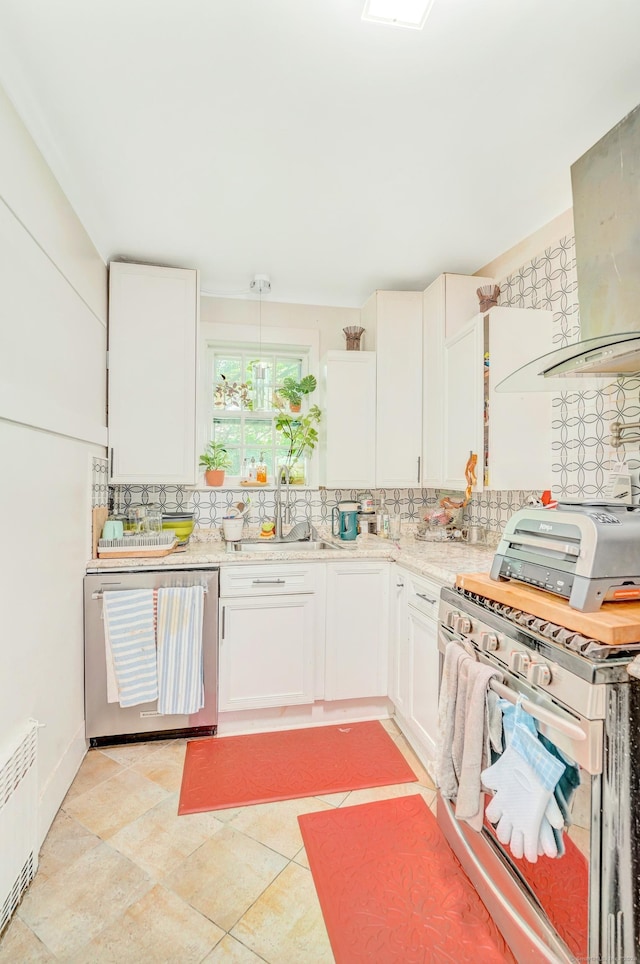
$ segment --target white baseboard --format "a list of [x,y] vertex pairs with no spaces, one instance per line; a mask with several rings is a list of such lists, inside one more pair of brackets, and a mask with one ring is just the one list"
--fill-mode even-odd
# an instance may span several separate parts
[[88,742],[85,735],[85,725],[84,720],[72,738],[66,750],[40,791],[38,829],[38,849],[40,848],[85,756],[88,749]]
[[386,697],[346,701],[316,701],[315,703],[296,706],[225,712],[220,712],[218,718],[218,736],[224,736],[300,728],[312,726],[362,722],[379,719],[385,719],[391,717],[392,705]]

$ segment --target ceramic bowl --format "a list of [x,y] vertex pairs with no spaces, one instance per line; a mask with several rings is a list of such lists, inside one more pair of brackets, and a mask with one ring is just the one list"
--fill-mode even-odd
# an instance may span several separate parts
[[182,513],[164,514],[162,520],[162,526],[163,530],[169,529],[174,531],[177,539],[181,542],[189,538],[192,533],[195,526],[195,521],[192,514]]

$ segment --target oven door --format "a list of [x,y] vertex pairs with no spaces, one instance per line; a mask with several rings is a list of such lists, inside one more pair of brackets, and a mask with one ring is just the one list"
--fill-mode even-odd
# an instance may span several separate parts
[[[498,841],[494,828],[487,820],[481,833],[474,832],[466,823],[455,820],[455,805],[438,795],[438,820],[450,844],[519,961],[570,962],[588,957],[591,936],[589,932],[589,903],[599,896],[591,891],[598,884],[599,854],[591,845],[593,830],[599,819],[603,741],[603,722],[585,719],[554,699],[540,687],[535,687],[509,671],[490,654],[475,651],[477,659],[502,671],[504,684],[498,686],[499,694],[513,702],[522,695],[524,705],[536,719],[538,730],[548,742],[547,747],[567,764],[561,783],[564,799],[561,808],[567,815],[558,858],[540,856],[536,863],[514,857],[508,847]],[[461,639],[441,624],[438,641],[441,663],[445,647],[452,642],[462,643]]]

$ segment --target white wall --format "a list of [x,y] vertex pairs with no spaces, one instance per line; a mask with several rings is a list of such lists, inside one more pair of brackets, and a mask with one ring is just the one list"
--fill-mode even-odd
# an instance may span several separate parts
[[[353,308],[329,307],[283,303],[275,302],[275,295],[264,296],[262,303],[262,326],[267,327],[279,327],[305,329],[310,329],[318,332],[320,341],[319,348],[320,358],[327,350],[345,350],[346,342],[343,332],[344,327],[360,324],[360,310]],[[260,308],[258,298],[247,300],[202,296],[201,301],[201,322],[236,325],[258,325]],[[368,350],[375,350],[375,332],[369,330],[364,333],[362,348]]]
[[7,747],[19,736],[31,716],[45,725],[39,734],[40,840],[44,837],[85,752],[83,679],[82,577],[89,550],[91,456],[105,454],[106,434],[105,376],[107,269],[1,88],[0,91],[0,389],[0,504],[3,509],[3,543],[0,560],[0,765]]

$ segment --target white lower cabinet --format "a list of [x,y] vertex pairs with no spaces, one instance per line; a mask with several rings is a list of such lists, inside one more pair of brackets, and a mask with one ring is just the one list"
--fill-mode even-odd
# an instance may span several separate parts
[[425,764],[433,764],[436,756],[438,735],[438,698],[439,656],[437,646],[437,617],[441,584],[397,567],[395,580],[396,606],[391,662],[393,674],[390,692],[399,725]]
[[389,584],[389,562],[354,561],[350,562],[329,563],[327,567],[327,612],[326,633],[325,700],[344,700],[368,697],[387,696],[388,688]]
[[341,562],[275,563],[222,567],[220,577],[219,710],[223,713],[289,707],[311,703],[376,699],[385,702],[388,696],[389,628],[389,561],[353,560]]
[[437,623],[409,605],[407,618],[408,628],[409,671],[410,680],[409,697],[409,720],[420,742],[430,759],[435,759],[438,731],[438,670]]
[[289,596],[244,597],[223,601],[219,675],[219,709],[223,711],[291,705],[314,702],[315,596],[302,594]]
[[316,653],[321,643],[319,608],[324,605],[323,594],[317,590],[322,586],[322,565],[282,565],[267,563],[262,565],[222,568],[221,573],[219,668],[219,708],[221,712],[288,706],[309,703],[314,701]]
[[408,613],[407,595],[409,590],[408,581],[402,571],[395,567],[395,572],[392,579],[393,609],[391,628],[390,655],[390,679],[389,694],[397,713],[405,717],[409,716],[410,701],[409,697],[410,683],[409,668]]

